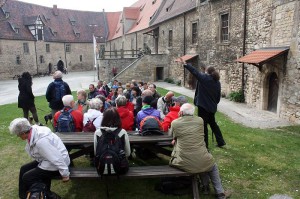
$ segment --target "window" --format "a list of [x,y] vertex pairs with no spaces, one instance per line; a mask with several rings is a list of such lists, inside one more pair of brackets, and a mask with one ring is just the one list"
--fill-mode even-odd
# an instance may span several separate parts
[[5,17],[8,18],[10,17],[10,13],[9,12],[5,12]]
[[221,25],[220,36],[221,42],[228,42],[229,40],[229,14],[227,13],[225,14],[221,14],[220,19],[221,17]]
[[28,43],[23,43],[23,50],[25,54],[28,54],[29,52],[29,48]]
[[50,51],[50,44],[46,44],[46,52],[49,53]]
[[45,62],[44,59],[43,55],[42,55],[39,57],[40,61],[41,64]]
[[65,51],[67,52],[71,52],[71,44],[66,44],[65,47]]
[[173,31],[171,30],[169,30],[168,46],[171,47],[172,47],[173,43]]
[[16,64],[20,65],[21,64],[21,60],[19,55],[17,55],[16,58]]
[[192,44],[196,44],[198,40],[197,38],[198,34],[198,23],[196,22],[197,23],[192,23]]
[[79,56],[80,62],[82,62],[82,57],[83,59],[82,55]]
[[37,29],[37,38],[38,36],[37,40],[43,40],[43,30],[41,29]]

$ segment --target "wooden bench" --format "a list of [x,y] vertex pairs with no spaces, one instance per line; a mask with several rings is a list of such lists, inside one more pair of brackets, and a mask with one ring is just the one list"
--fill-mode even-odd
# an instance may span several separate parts
[[[152,178],[171,177],[190,176],[192,179],[193,199],[200,199],[199,194],[197,177],[195,174],[191,174],[169,166],[167,165],[163,165],[165,166],[146,166],[134,167],[130,167],[129,172],[124,175],[119,176],[120,179],[125,178]],[[71,168],[70,171],[70,178],[73,179],[81,178],[85,179],[100,178],[96,170],[96,168],[92,167],[88,167],[90,168]],[[105,177],[109,177],[111,176],[107,176]]]

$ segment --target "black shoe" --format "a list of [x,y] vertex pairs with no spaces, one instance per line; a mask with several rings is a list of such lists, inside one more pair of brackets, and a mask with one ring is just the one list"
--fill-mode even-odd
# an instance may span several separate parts
[[226,143],[222,144],[215,145],[217,146],[215,147],[224,148],[225,148]]
[[230,198],[231,194],[231,191],[224,191],[224,193],[216,194],[216,198],[219,199],[225,199]]
[[61,199],[61,197],[57,194],[54,192],[50,192],[49,196],[48,194],[49,198],[50,199]]
[[204,186],[206,185],[204,185],[202,188],[202,191],[204,195],[209,195],[210,193],[210,189],[209,185]]

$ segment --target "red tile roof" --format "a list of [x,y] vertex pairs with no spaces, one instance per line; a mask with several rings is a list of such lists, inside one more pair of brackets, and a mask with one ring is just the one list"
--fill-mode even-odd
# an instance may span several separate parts
[[239,62],[246,63],[257,65],[261,65],[269,61],[270,60],[275,58],[285,53],[290,49],[288,48],[282,48],[276,49],[265,48],[267,49],[262,49],[254,51],[245,56],[240,58],[235,61]]
[[[107,29],[105,25],[105,18],[103,12],[97,12],[79,11],[64,9],[58,9],[58,16],[54,15],[53,8],[41,6],[13,0],[7,0],[3,7],[3,10],[10,13],[8,20],[0,9],[1,16],[0,14],[0,38],[5,39],[28,40],[36,40],[30,32],[27,26],[33,23],[34,19],[40,16],[44,24],[44,41],[67,42],[92,42],[92,34],[100,38],[101,36],[104,42],[104,38],[107,34]],[[19,33],[15,33],[9,24],[10,23],[19,28]],[[74,33],[74,29],[80,33],[80,37],[76,37]],[[51,33],[51,29],[57,33],[56,37]],[[71,24],[70,19],[75,20],[74,26]]]
[[109,31],[108,38],[106,39],[111,40],[113,38],[116,33],[118,24],[119,22],[120,17],[122,12],[109,12],[104,14],[106,14],[106,17]]
[[193,58],[199,56],[197,55],[193,54],[195,55],[185,55],[181,57],[176,59],[175,61],[178,62],[180,62],[180,58],[184,59],[183,60],[183,61],[187,61],[193,59]]
[[109,39],[115,39],[122,36],[123,34],[123,25],[122,21],[123,17],[126,19],[135,20],[135,21],[132,26],[132,27],[127,28],[130,30],[124,34],[128,34],[146,29],[149,27],[149,23],[154,14],[156,13],[158,9],[161,4],[162,0],[139,0],[131,6],[129,7],[125,7],[123,10],[122,14],[120,15],[118,24],[114,36]]
[[196,1],[194,0],[165,0],[161,5],[158,12],[150,22],[150,25],[153,26],[158,24],[175,17],[180,15],[183,13],[187,12],[196,8]]

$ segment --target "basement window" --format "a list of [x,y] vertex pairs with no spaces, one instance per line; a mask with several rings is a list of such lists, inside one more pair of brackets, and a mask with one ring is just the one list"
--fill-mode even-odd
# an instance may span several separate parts
[[19,55],[17,55],[16,58],[16,64],[20,65],[21,64],[21,60]]

